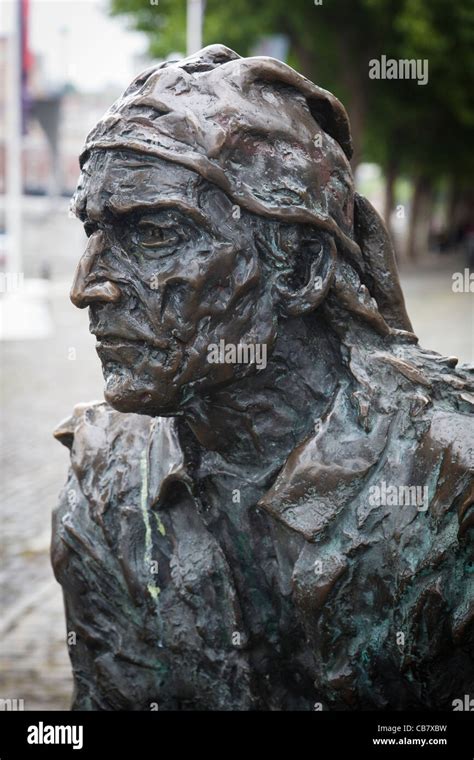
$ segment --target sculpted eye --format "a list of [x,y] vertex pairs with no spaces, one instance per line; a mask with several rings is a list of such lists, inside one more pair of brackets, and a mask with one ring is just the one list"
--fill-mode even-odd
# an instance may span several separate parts
[[172,245],[178,241],[178,234],[172,227],[156,225],[156,223],[149,221],[141,221],[138,225],[138,241],[140,245],[149,248],[158,248]]

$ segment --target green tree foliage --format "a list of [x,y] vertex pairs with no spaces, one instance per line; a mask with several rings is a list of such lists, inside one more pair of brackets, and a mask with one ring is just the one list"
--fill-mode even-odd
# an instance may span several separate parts
[[[474,4],[471,0],[324,0],[320,6],[308,0],[207,0],[204,30],[204,43],[222,42],[244,55],[249,54],[262,36],[285,33],[290,41],[289,63],[321,85],[332,91],[345,103],[351,119],[355,148],[355,163],[363,157],[414,177],[420,174],[434,182],[441,177],[455,175],[460,183],[469,182],[473,169],[473,151],[466,148],[474,141]],[[186,0],[159,0],[159,5],[151,5],[149,0],[111,0],[112,13],[127,14],[136,29],[146,32],[150,41],[150,54],[163,58],[173,52],[185,50]],[[381,57],[429,59],[429,83],[422,86],[411,80],[371,80],[368,75],[370,59]]]

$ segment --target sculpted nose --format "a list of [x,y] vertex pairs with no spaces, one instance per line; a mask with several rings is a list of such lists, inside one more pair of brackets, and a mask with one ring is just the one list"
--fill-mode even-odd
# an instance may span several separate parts
[[117,302],[121,296],[121,291],[117,284],[100,275],[94,273],[93,268],[105,246],[105,236],[101,230],[93,233],[89,239],[86,249],[77,266],[70,294],[71,301],[77,308],[84,308],[95,302]]

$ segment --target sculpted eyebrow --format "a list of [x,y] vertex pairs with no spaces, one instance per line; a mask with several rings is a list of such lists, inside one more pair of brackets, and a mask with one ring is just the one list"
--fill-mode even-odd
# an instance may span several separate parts
[[162,210],[173,210],[177,211],[184,217],[190,219],[210,232],[212,229],[211,224],[203,214],[195,207],[181,200],[175,199],[160,199],[159,201],[148,203],[141,203],[131,201],[125,205],[107,204],[107,209],[116,217],[122,219],[128,216],[135,215],[138,213],[147,214]]

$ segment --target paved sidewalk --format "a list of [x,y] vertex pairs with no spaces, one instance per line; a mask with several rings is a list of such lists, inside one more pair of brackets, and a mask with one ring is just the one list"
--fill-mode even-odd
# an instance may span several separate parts
[[[62,287],[49,298],[56,332],[45,340],[6,343],[2,347],[2,362],[7,371],[2,394],[6,409],[2,421],[1,453],[3,478],[2,507],[2,527],[0,541],[0,698],[24,698],[26,708],[66,709],[70,704],[71,682],[65,640],[65,631],[61,591],[53,576],[49,559],[51,513],[66,478],[69,451],[52,438],[52,431],[61,419],[70,414],[75,403],[102,397],[102,376],[93,345],[94,341],[89,335],[87,313],[70,308]],[[67,359],[71,348],[76,350],[76,360]],[[4,639],[2,625],[9,625]]]
[[457,356],[461,362],[474,364],[474,292],[455,293],[452,289],[452,275],[456,272],[463,273],[466,265],[462,255],[450,256],[438,256],[428,257],[419,271],[401,272],[401,280],[409,315],[421,345],[447,356],[452,355]]
[[[26,710],[68,710],[71,704],[72,682],[69,662],[65,641],[65,628],[63,608],[58,586],[54,581],[48,580],[38,588],[33,597],[23,598],[10,616],[9,625],[1,627],[0,636],[2,640],[0,659],[0,695],[5,699],[22,699]],[[42,556],[38,558],[42,565],[48,560]]]

